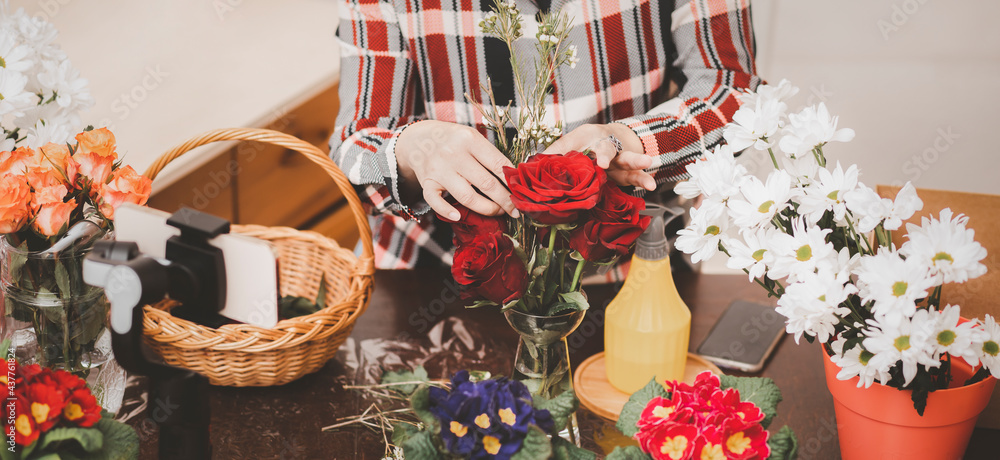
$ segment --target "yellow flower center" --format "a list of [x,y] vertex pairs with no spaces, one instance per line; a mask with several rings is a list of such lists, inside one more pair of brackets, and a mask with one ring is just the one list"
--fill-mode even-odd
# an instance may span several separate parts
[[715,444],[706,444],[703,448],[700,454],[700,460],[726,460],[726,458],[721,445]]
[[954,261],[953,257],[949,254],[945,252],[938,252],[932,259],[932,263],[933,261],[936,265],[936,262],[941,261],[946,261],[950,263],[953,263]]
[[769,200],[764,202],[758,207],[758,212],[763,213],[768,213],[772,205],[774,205],[774,201],[773,200]]
[[996,342],[991,340],[984,343],[982,348],[985,353],[991,356],[996,357],[1000,352],[1000,345]]
[[15,424],[16,430],[23,436],[28,437],[33,433],[31,424],[29,419],[27,415],[22,414],[17,417]]
[[76,420],[82,417],[84,414],[81,406],[75,403],[70,403],[64,408],[63,412],[64,416],[69,420]]
[[465,436],[468,431],[468,427],[456,421],[452,421],[449,427],[449,431],[455,435],[460,438]]
[[718,235],[720,232],[720,228],[717,226],[713,225],[706,228],[705,235]]
[[746,417],[745,413],[741,412],[736,412],[736,415],[741,419],[745,419]]
[[657,406],[653,409],[652,413],[654,417],[661,418],[668,418],[674,411],[674,407]]
[[767,250],[765,249],[758,249],[752,254],[752,258],[759,263],[762,259],[764,255]]
[[682,459],[688,445],[688,441],[686,437],[678,435],[672,438],[668,437],[665,440],[660,449],[660,453],[674,460]]
[[499,409],[498,414],[502,422],[508,425],[513,426],[516,422],[516,415],[511,408]]
[[895,297],[900,297],[905,295],[908,287],[908,283],[901,281],[896,281],[892,286],[892,292]]
[[50,409],[50,405],[34,402],[31,405],[31,412],[34,419],[36,423],[41,424],[47,420]]
[[812,253],[810,245],[805,245],[801,247],[796,251],[796,259],[800,261],[807,261],[811,259]]
[[489,418],[487,414],[483,413],[475,418],[474,421],[476,425],[484,429],[488,429],[490,426],[490,422]]
[[910,349],[909,336],[905,334],[904,336],[900,336],[895,339],[893,344],[896,349],[901,352]]
[[8,386],[8,380],[6,376],[0,376],[0,382],[2,382],[2,386]]
[[827,195],[827,198],[834,201],[838,201],[839,191],[840,190],[834,190]]
[[863,365],[867,366],[870,359],[874,357],[874,354],[866,350],[862,350],[859,356],[859,362]]
[[938,334],[937,339],[938,343],[942,346],[949,346],[955,342],[956,335],[953,331],[949,330],[944,330]]
[[726,444],[729,451],[739,455],[749,448],[751,444],[750,438],[744,436],[743,432],[737,432],[729,437]]
[[483,440],[483,444],[484,448],[488,453],[492,455],[496,455],[499,451],[502,446],[498,438],[491,436],[485,436]]

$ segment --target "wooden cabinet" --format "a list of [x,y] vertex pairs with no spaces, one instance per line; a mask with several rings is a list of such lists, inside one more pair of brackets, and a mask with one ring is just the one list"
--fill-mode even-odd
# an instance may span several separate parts
[[[358,232],[343,196],[325,172],[299,153],[279,147],[257,143],[244,142],[236,145],[162,190],[155,190],[149,202],[152,207],[171,212],[186,206],[226,218],[235,223],[286,226],[317,231],[333,238],[344,247],[353,248],[358,238]],[[325,152],[338,110],[337,85],[332,85],[311,98],[280,113],[265,127],[293,135],[318,147]]]

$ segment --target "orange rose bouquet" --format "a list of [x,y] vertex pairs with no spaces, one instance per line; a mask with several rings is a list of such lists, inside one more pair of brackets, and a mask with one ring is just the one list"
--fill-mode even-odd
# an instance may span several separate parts
[[118,161],[115,137],[107,128],[87,130],[76,135],[73,144],[49,143],[35,149],[24,146],[0,153],[0,252],[2,271],[0,278],[6,315],[14,320],[14,344],[21,359],[84,374],[88,369],[109,359],[109,352],[96,351],[95,344],[104,331],[107,304],[100,290],[85,284],[82,278],[82,260],[93,244],[111,230],[115,209],[123,203],[145,204],[151,192],[151,181]]

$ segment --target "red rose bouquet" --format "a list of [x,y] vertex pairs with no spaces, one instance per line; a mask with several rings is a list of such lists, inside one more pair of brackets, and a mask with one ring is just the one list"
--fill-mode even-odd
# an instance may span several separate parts
[[7,370],[0,377],[0,381],[6,389],[7,396],[5,405],[4,430],[6,444],[3,459],[68,458],[90,459],[105,458],[138,458],[138,436],[132,428],[113,419],[113,415],[103,410],[83,379],[63,370],[53,370],[36,364],[23,366],[11,359],[7,364]]
[[642,447],[616,448],[607,458],[611,460],[652,458],[658,460],[704,459],[717,460],[782,459],[795,458],[797,443],[795,436],[787,426],[772,434],[765,430],[776,414],[776,406],[782,400],[780,391],[771,379],[742,377],[717,376],[705,371],[697,376],[693,385],[675,381],[667,382],[667,391],[657,382],[653,381],[633,395],[622,411],[617,426],[623,433],[636,439]]

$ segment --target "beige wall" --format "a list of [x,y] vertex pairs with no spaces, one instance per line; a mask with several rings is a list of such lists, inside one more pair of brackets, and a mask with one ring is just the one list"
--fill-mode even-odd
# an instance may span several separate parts
[[1000,2],[986,0],[753,0],[755,29],[757,33],[759,74],[773,83],[785,77],[803,90],[792,105],[825,101],[832,113],[840,115],[841,126],[855,129],[857,136],[852,143],[828,147],[828,157],[846,164],[857,163],[863,172],[862,180],[870,185],[912,182],[918,187],[1000,194],[1000,112]]

